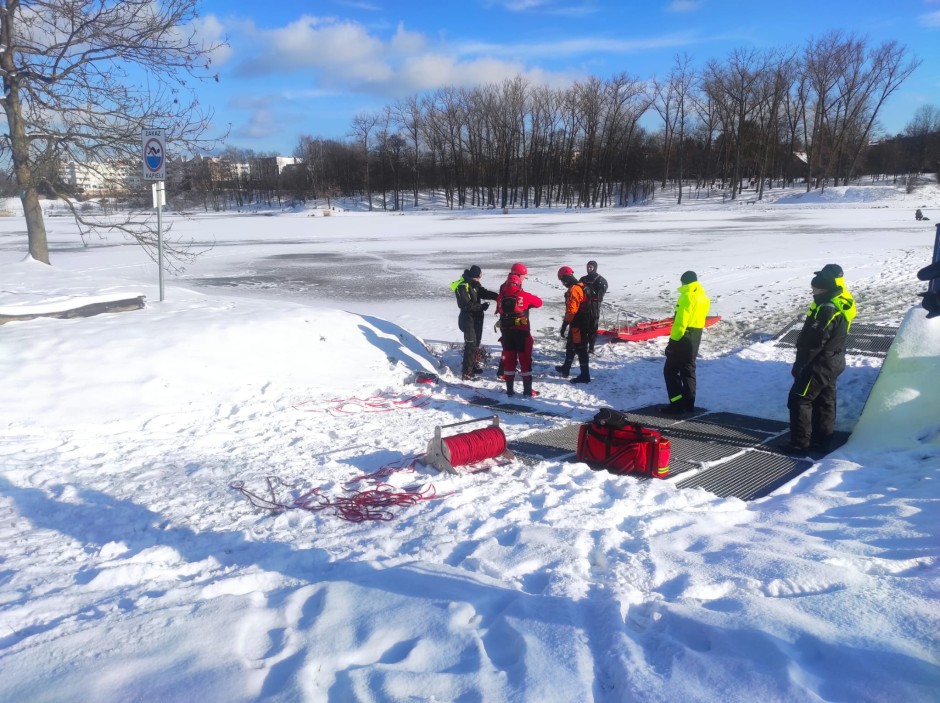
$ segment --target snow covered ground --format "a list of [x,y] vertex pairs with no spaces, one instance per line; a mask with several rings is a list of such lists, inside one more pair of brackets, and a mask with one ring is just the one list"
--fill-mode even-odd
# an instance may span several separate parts
[[[936,187],[851,186],[817,193],[773,192],[761,203],[687,199],[622,210],[580,211],[363,213],[350,211],[167,215],[172,237],[212,246],[181,274],[167,276],[166,301],[158,302],[157,269],[142,251],[117,238],[82,244],[70,219],[48,217],[53,267],[28,260],[22,218],[0,218],[0,315],[23,314],[145,294],[145,309],[76,319],[43,318],[0,325],[0,699],[14,701],[669,701],[935,701],[940,685],[940,485],[940,319],[926,320],[914,272],[931,261],[940,197]],[[547,301],[532,317],[538,332],[534,407],[558,416],[507,415],[501,423],[509,438],[588,419],[600,406],[631,408],[666,401],[661,375],[664,341],[600,346],[592,360],[593,384],[577,387],[554,375],[563,291],[554,274],[565,263],[581,274],[591,258],[610,282],[608,320],[669,316],[683,270],[696,270],[723,321],[706,332],[699,364],[700,405],[783,420],[793,350],[774,346],[770,338],[806,310],[813,271],[830,262],[840,263],[861,310],[855,324],[902,325],[887,360],[853,355],[839,383],[839,428],[854,431],[849,443],[767,498],[747,503],[657,481],[640,482],[561,462],[514,463],[454,477],[415,463],[438,425],[488,416],[465,401],[474,393],[501,397],[492,373],[464,385],[439,363],[458,364],[456,318],[450,283],[471,263],[484,268],[483,284],[496,289],[515,260],[530,267],[527,288]],[[269,498],[267,476],[283,502],[314,489],[333,502],[385,467],[389,485],[437,497],[392,508],[393,520],[348,522],[331,510],[266,512],[229,485]],[[409,383],[417,370],[441,373],[446,382],[433,387]],[[487,328],[483,341],[494,351],[496,335]],[[932,221],[913,220],[918,206]]]

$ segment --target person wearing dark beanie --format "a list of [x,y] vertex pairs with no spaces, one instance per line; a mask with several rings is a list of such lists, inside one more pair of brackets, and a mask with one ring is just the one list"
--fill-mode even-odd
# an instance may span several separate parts
[[471,380],[474,374],[482,373],[482,369],[479,365],[480,347],[483,329],[484,315],[490,304],[482,300],[497,300],[498,294],[484,288],[479,282],[483,272],[478,265],[473,265],[464,271],[463,276],[451,284],[451,289],[454,291],[459,309],[458,326],[464,336],[464,348],[461,377],[465,380]]
[[848,319],[836,300],[843,291],[832,271],[824,269],[816,274],[811,281],[813,304],[796,341],[796,358],[791,371],[794,381],[789,393],[787,403],[790,416],[790,439],[786,452],[801,456],[809,451],[820,453],[828,452],[835,426],[837,401],[836,380],[845,368],[845,342],[848,330]]
[[[821,270],[814,273],[818,275],[828,274],[832,276],[836,285],[840,287],[841,291],[833,300],[846,317],[847,325],[847,330],[850,331],[852,322],[856,316],[857,312],[857,307],[853,296],[846,286],[842,267],[838,264],[830,263],[823,266]],[[807,314],[809,315],[813,313],[815,309],[815,303],[812,303]]]
[[608,289],[608,281],[597,272],[598,265],[595,260],[589,260],[586,266],[587,273],[578,280],[585,285],[588,302],[592,308],[593,320],[591,327],[588,331],[588,351],[590,355],[594,353],[600,318],[600,309]]
[[669,340],[665,350],[666,360],[662,369],[670,404],[661,409],[664,414],[685,414],[693,411],[695,407],[697,380],[696,375],[696,362],[710,302],[694,271],[685,271],[680,278],[681,286],[678,290],[679,294]]

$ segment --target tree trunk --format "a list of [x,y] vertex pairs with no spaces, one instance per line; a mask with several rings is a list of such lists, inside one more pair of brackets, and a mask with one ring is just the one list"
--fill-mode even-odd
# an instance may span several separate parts
[[30,256],[35,260],[46,264],[50,264],[45,226],[37,190],[31,186],[22,191],[21,197],[27,227]]

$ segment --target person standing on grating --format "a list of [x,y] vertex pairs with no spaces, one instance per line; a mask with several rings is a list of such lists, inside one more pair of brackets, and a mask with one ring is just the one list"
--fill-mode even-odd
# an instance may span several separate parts
[[[857,307],[853,296],[846,286],[844,279],[844,273],[842,267],[837,264],[827,264],[819,271],[814,272],[815,275],[824,274],[830,274],[835,280],[836,285],[840,287],[842,291],[833,301],[845,315],[847,323],[847,331],[850,331],[852,322],[857,314]],[[811,304],[807,314],[808,316],[812,315],[817,307],[815,301]]]
[[704,289],[700,284],[694,271],[687,271],[680,276],[679,296],[669,340],[665,350],[666,360],[664,364],[663,373],[667,392],[669,397],[669,405],[662,409],[663,414],[685,414],[693,411],[695,407],[696,391],[696,362],[707,315],[710,307],[710,301]]
[[842,291],[831,272],[820,272],[811,280],[814,308],[807,317],[796,342],[796,359],[791,371],[794,381],[788,396],[788,408],[790,412],[790,440],[786,452],[800,455],[810,449],[823,452],[828,452],[836,421],[836,380],[845,368],[845,344],[849,322],[836,300]]

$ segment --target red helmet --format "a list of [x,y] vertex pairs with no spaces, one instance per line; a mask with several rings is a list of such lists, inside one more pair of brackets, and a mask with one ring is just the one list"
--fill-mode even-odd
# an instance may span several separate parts
[[510,273],[507,278],[504,284],[513,284],[517,286],[521,286],[522,280],[520,275],[514,273]]
[[562,266],[558,271],[558,279],[562,280],[566,277],[575,275],[572,268],[568,266]]
[[524,264],[520,263],[515,263],[511,268],[511,273],[521,276],[527,276],[527,268]]

